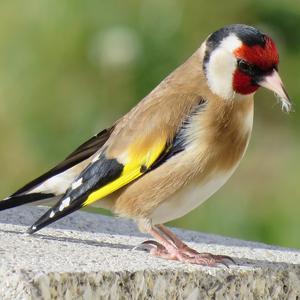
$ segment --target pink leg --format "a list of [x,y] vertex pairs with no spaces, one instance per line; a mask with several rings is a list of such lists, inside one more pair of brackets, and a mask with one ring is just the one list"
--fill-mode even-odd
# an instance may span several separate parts
[[202,256],[214,258],[222,262],[222,260],[229,260],[234,263],[235,263],[233,259],[232,258],[228,256],[218,255],[213,255],[209,253],[200,253],[195,250],[191,248],[187,245],[181,240],[170,230],[165,226],[160,224],[156,226],[158,227],[157,228],[171,240],[180,251],[181,252],[191,257],[199,256],[200,255]]
[[181,240],[170,230],[165,226],[160,224],[155,226],[166,236],[172,241],[177,248],[182,249],[186,247],[189,247]]
[[156,245],[150,250],[150,254],[163,258],[173,260],[178,260],[178,254],[177,247],[154,227],[149,230],[149,234],[157,241],[149,241],[149,245]]
[[229,260],[234,262],[230,257],[226,256],[219,255],[215,255],[208,253],[200,253],[193,249],[189,247],[183,242],[173,233],[169,229],[162,225],[158,225],[150,229],[149,234],[157,241],[147,241],[142,244],[151,246],[150,254],[163,258],[196,264],[211,266],[215,266],[220,263],[227,266],[225,260]]

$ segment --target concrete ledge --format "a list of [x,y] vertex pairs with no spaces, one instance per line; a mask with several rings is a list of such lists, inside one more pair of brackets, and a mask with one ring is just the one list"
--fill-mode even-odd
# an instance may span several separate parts
[[30,236],[24,233],[27,227],[43,213],[45,209],[38,207],[21,207],[0,213],[0,299],[190,299],[300,299],[300,251],[275,247],[263,244],[243,241],[188,231],[177,230],[176,232],[193,246],[200,251],[229,255],[235,259],[238,264],[227,268],[223,266],[214,268],[190,265],[158,259],[142,251],[131,249],[146,238],[137,231],[134,224],[128,221],[81,212],[76,213],[58,222],[51,227],[44,229],[34,236]]

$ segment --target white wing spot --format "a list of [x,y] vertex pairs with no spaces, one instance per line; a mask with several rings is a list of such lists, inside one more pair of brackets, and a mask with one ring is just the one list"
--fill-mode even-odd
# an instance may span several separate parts
[[49,216],[51,218],[53,218],[55,214],[56,213],[52,210]]
[[36,226],[32,226],[32,230],[35,230],[37,227]]
[[93,163],[99,160],[100,156],[99,154],[97,155],[93,158],[91,162]]
[[82,183],[82,177],[80,178],[72,184],[72,188],[73,190],[79,187]]
[[70,199],[71,201],[70,197],[67,197],[67,198],[63,200],[59,208],[59,211],[63,211],[64,209],[70,205]]

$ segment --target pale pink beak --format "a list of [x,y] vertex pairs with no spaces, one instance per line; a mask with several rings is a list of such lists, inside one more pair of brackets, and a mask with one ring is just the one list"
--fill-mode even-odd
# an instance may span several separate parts
[[259,82],[257,83],[262,87],[264,87],[274,92],[277,97],[281,101],[282,109],[288,112],[291,110],[292,104],[290,99],[285,89],[281,79],[277,71],[276,72],[275,68],[271,74],[266,76]]

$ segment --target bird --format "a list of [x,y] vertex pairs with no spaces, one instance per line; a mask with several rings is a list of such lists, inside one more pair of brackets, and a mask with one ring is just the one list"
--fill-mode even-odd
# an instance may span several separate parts
[[0,211],[32,202],[45,203],[51,199],[56,201],[28,230],[29,235],[71,213],[90,205],[109,209],[116,215],[134,220],[141,231],[153,237],[142,244],[154,256],[184,263],[211,266],[225,263],[229,256],[198,252],[191,248],[168,228],[165,223],[183,216],[204,202],[226,183],[236,169],[244,155],[250,140],[253,122],[254,94],[261,86],[274,92],[284,111],[291,112],[292,104],[278,72],[279,56],[275,42],[266,34],[254,27],[242,24],[232,24],[223,27],[210,34],[201,45],[183,64],[178,67],[134,107],[109,128],[105,129],[84,143],[48,172],[33,180],[0,202]]

